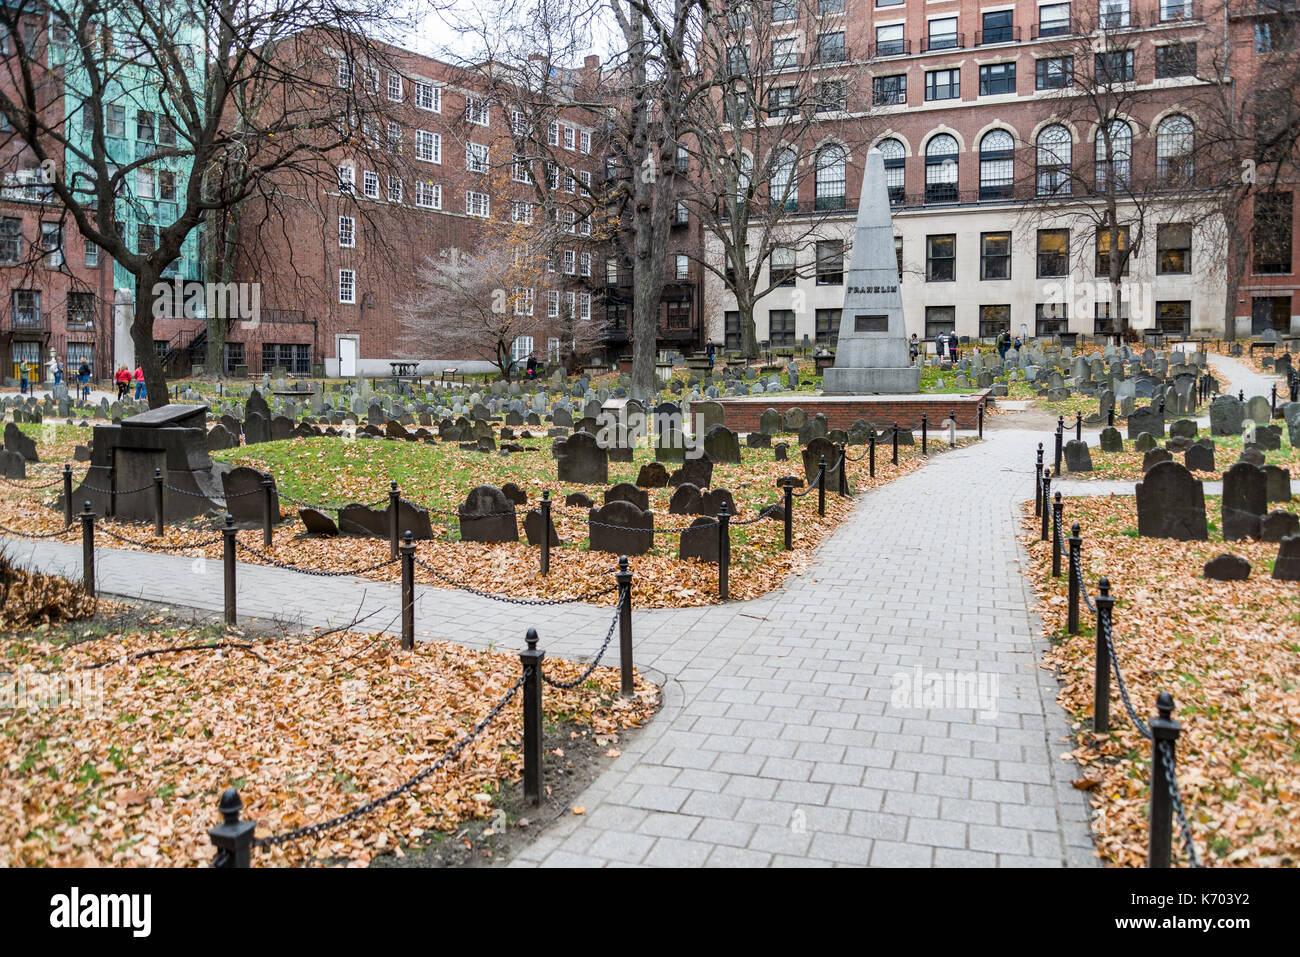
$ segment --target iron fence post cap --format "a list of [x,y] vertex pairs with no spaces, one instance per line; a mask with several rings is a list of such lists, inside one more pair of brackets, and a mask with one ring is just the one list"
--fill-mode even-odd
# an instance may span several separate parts
[[1073,537],[1080,537],[1080,523],[1076,522],[1072,524],[1071,532]]
[[92,509],[91,502],[88,500],[83,502],[83,513],[88,516],[91,514]]
[[408,529],[403,533],[403,537],[404,543],[409,545],[413,543],[413,535],[412,531]]
[[526,633],[526,643],[529,651],[536,651],[539,639],[538,634],[535,628],[529,628]]
[[230,787],[224,790],[219,800],[218,810],[222,815],[225,824],[232,825],[239,822],[239,816],[244,806],[236,788]]
[[549,501],[550,497],[550,493],[549,489],[545,489],[542,493],[542,501]]
[[225,525],[227,529],[232,528],[234,524],[234,519],[231,513],[227,512],[225,516]]

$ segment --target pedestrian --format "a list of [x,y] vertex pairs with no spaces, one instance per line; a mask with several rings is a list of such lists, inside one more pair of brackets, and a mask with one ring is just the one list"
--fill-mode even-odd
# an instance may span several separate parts
[[89,382],[91,371],[87,361],[83,358],[78,369],[78,377],[80,384],[80,391],[82,400],[87,402],[89,395]]
[[141,366],[138,365],[134,372],[135,390],[135,399],[138,401],[145,399],[147,393],[144,374]]
[[949,351],[951,360],[955,363],[959,360],[959,339],[954,330],[949,337]]
[[920,351],[920,345],[917,333],[913,333],[910,338],[909,345],[910,358],[914,361],[918,358]]
[[537,361],[535,352],[530,352],[527,361],[527,378],[531,380],[536,378],[536,369]]
[[131,380],[131,374],[126,365],[121,364],[115,374],[114,379],[116,387],[117,397],[119,401],[126,397],[128,387]]
[[49,376],[53,384],[57,386],[62,382],[62,367],[53,348],[51,348],[47,365],[49,372]]
[[942,359],[946,353],[946,335],[942,330],[935,334],[934,340],[935,346],[935,353],[936,357]]
[[1018,335],[1014,340],[1014,349],[1017,354],[1018,355],[1022,347],[1022,340]]
[[998,352],[1001,360],[1005,361],[1006,354],[1009,347],[1009,333],[1004,329],[998,333],[996,344]]
[[27,395],[29,383],[28,366],[26,362],[19,362],[20,384],[20,394]]
[[713,342],[709,342],[706,347],[706,354],[708,361],[708,367],[710,371],[714,368],[715,356],[715,346]]

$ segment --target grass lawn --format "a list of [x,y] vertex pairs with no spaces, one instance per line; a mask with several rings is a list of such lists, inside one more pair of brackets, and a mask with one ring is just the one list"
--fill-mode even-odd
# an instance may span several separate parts
[[[1141,480],[1143,455],[1132,448],[1133,443],[1126,439],[1124,452],[1104,452],[1094,446],[1090,450],[1094,471],[1082,473],[1064,473],[1069,479],[1126,479]],[[1226,436],[1210,436],[1215,442],[1215,473],[1198,473],[1202,478],[1216,479],[1237,461],[1243,449],[1243,438],[1239,435]],[[1281,449],[1264,452],[1266,464],[1278,465],[1292,471],[1293,475],[1300,476],[1300,451],[1287,442],[1284,425]],[[1184,460],[1184,453],[1172,453],[1175,461],[1181,464]],[[1202,436],[1208,436],[1208,429],[1202,432]]]
[[[1147,721],[1159,691],[1171,691],[1183,731],[1177,747],[1178,778],[1200,859],[1208,865],[1297,866],[1300,856],[1300,585],[1269,578],[1278,545],[1251,541],[1223,542],[1219,531],[1221,499],[1206,497],[1211,541],[1193,542],[1138,538],[1135,499],[1117,496],[1069,501],[1064,520],[1081,524],[1083,580],[1094,596],[1100,576],[1108,576],[1117,602],[1113,616],[1116,651],[1135,709]],[[1081,606],[1081,634],[1065,636],[1066,581],[1050,579],[1050,544],[1040,542],[1031,503],[1027,508],[1023,541],[1030,555],[1029,573],[1041,600],[1040,612],[1053,647],[1046,659],[1065,683],[1058,700],[1073,717],[1074,747],[1060,756],[1079,764],[1077,786],[1089,791],[1095,811],[1092,822],[1101,857],[1111,865],[1145,866],[1151,747],[1130,722],[1112,679],[1109,735],[1096,735],[1091,728],[1094,657],[1094,617]],[[1251,561],[1251,577],[1242,583],[1204,580],[1203,563],[1225,551]],[[1185,860],[1175,821],[1174,855]]]

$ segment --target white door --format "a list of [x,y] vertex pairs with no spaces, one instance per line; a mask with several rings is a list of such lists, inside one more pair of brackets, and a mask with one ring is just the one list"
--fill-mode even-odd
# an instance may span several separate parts
[[339,350],[339,377],[344,378],[356,377],[357,372],[358,344],[355,338],[340,338],[338,342]]

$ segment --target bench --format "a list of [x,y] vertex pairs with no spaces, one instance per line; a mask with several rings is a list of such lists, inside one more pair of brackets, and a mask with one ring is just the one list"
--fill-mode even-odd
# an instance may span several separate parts
[[1249,351],[1252,357],[1257,349],[1264,349],[1270,353],[1274,352],[1277,343],[1273,341],[1251,341]]

